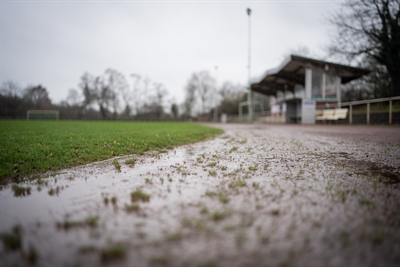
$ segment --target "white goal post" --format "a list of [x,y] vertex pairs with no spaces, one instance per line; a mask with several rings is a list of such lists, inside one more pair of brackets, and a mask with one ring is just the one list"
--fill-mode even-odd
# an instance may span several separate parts
[[59,120],[59,111],[57,110],[28,110],[27,113],[27,120]]

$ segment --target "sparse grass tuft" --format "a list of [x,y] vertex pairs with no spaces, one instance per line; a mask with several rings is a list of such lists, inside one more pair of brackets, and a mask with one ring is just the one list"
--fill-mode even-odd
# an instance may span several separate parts
[[167,233],[165,237],[167,241],[175,241],[173,242],[180,241],[183,237],[183,233],[180,231],[176,231],[178,232]]
[[104,248],[100,251],[101,255],[101,258],[103,262],[114,260],[116,260],[124,258],[126,254],[126,250],[123,246],[119,245],[114,245]]
[[215,221],[217,222],[222,220],[226,218],[226,217],[230,215],[231,214],[227,211],[223,211],[219,212],[215,212],[210,214],[210,218]]
[[91,217],[87,217],[85,220],[81,221],[74,221],[66,220],[62,222],[57,222],[56,225],[57,229],[59,229],[67,231],[74,228],[87,227],[93,228],[98,226],[98,223],[99,217],[95,216],[89,216]]
[[134,165],[135,165],[137,159],[136,158],[132,158],[127,160],[126,159],[125,164],[133,166]]
[[207,261],[207,262],[202,263],[196,266],[197,267],[218,267],[218,266],[215,262],[211,261]]
[[220,202],[224,203],[224,204],[229,202],[230,200],[230,198],[224,193],[220,193],[219,198]]
[[230,153],[234,152],[238,150],[238,147],[235,146],[231,148],[229,152]]
[[31,245],[30,247],[29,245],[29,249],[28,251],[24,253],[24,255],[28,262],[34,265],[36,264],[37,260],[39,257],[39,255],[35,247]]
[[19,225],[13,226],[12,233],[6,234],[2,234],[1,237],[4,247],[12,251],[14,251],[18,250],[22,248],[21,227]]
[[134,202],[140,201],[147,202],[150,200],[150,196],[142,191],[141,190],[137,190],[131,193],[131,201]]
[[243,187],[247,185],[245,181],[241,180],[236,180],[231,182],[227,185],[231,188]]
[[277,216],[280,214],[280,210],[278,209],[273,209],[271,212],[272,215]]
[[139,211],[140,210],[140,206],[137,204],[125,204],[125,209],[128,213],[135,212]]
[[112,162],[118,172],[121,172],[121,166],[118,161],[119,160],[114,159],[116,160],[112,160],[114,161]]
[[373,202],[369,200],[364,198],[360,198],[359,200],[359,204],[362,205],[367,206],[371,208],[375,208],[376,206],[374,202],[373,204]]
[[85,219],[85,224],[90,227],[97,227],[98,225],[98,223],[99,217],[95,216],[91,216],[93,217],[89,217]]
[[210,170],[209,173],[209,175],[214,176],[218,175],[216,174],[218,173],[214,170]]
[[257,164],[253,166],[249,166],[248,169],[251,171],[256,171],[258,169],[258,165]]
[[23,187],[16,184],[13,184],[12,189],[14,193],[14,196],[23,196],[30,195],[31,191],[31,188],[29,187]]

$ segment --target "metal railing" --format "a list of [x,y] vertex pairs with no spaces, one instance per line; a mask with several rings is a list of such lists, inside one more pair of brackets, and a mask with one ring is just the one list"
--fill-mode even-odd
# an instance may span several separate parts
[[339,108],[342,107],[348,106],[349,108],[349,124],[353,124],[353,106],[360,105],[366,105],[366,124],[369,125],[370,123],[370,113],[371,115],[370,108],[370,104],[372,103],[376,103],[389,102],[388,118],[388,122],[390,126],[392,124],[393,116],[393,111],[392,109],[393,105],[393,101],[398,100],[400,100],[400,96],[395,96],[397,97],[382,98],[378,99],[366,100],[358,101],[346,102],[339,104]]

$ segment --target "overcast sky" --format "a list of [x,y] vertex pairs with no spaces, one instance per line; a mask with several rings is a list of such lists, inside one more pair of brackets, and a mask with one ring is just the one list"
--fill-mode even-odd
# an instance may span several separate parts
[[251,44],[252,58],[251,69],[252,77],[259,77],[268,70],[276,67],[284,60],[284,56],[301,46],[307,46],[313,55],[324,56],[323,46],[329,42],[329,26],[324,18],[331,12],[341,6],[339,1],[236,1],[6,1],[1,0],[1,83],[8,80],[16,81],[22,86],[42,84],[49,91],[51,99],[56,103],[66,98],[70,88],[77,88],[84,71],[99,76],[109,67],[122,72],[127,78],[133,73],[148,77],[154,82],[163,83],[169,92],[169,98],[173,97],[179,102],[183,101],[185,85],[193,72],[208,70],[217,78],[219,84],[226,81],[243,84],[247,83],[248,38],[248,17],[245,9],[251,8]]

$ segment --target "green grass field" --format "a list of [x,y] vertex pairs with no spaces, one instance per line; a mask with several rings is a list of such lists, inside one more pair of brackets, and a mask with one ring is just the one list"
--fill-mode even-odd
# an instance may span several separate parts
[[54,170],[112,158],[112,157],[133,154],[142,154],[144,151],[170,149],[175,146],[199,141],[222,133],[222,130],[189,123],[157,122],[98,122],[76,121],[0,121],[0,144],[1,149],[0,162],[0,180],[4,181],[11,177],[22,177],[27,174],[40,173],[50,170]]

